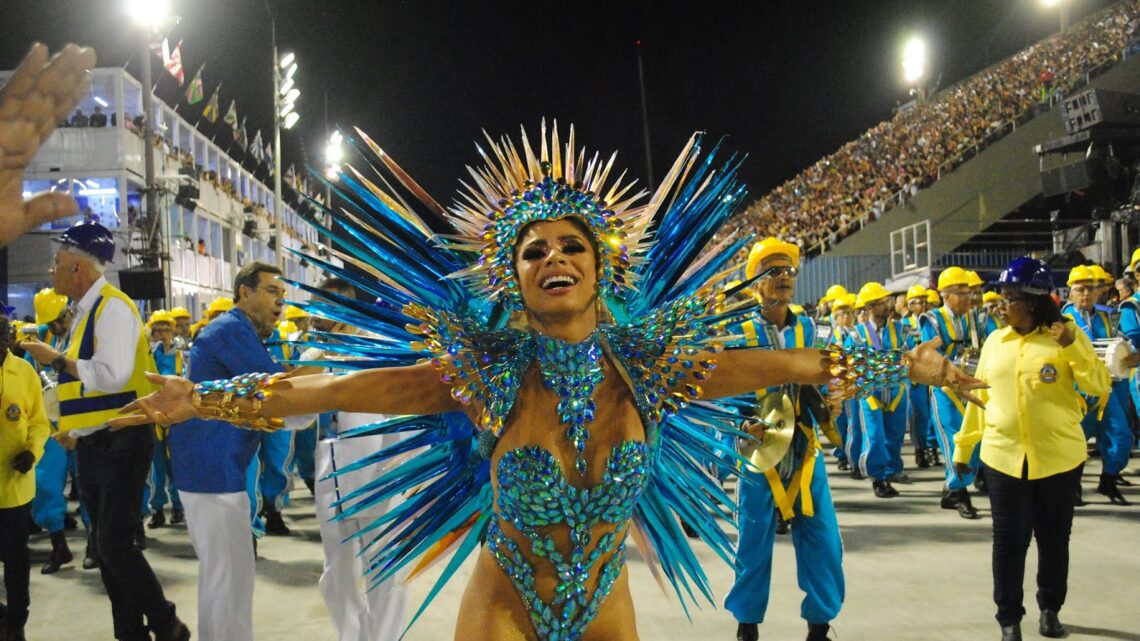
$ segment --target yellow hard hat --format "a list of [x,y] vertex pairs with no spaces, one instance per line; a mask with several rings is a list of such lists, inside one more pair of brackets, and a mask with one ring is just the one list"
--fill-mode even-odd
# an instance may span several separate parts
[[1079,265],[1071,268],[1067,281],[1067,285],[1071,287],[1076,283],[1082,281],[1092,281],[1096,280],[1096,276],[1090,266],[1083,265]]
[[172,327],[174,324],[174,318],[171,312],[159,309],[152,313],[148,321],[148,326],[152,326],[156,323],[161,322],[169,323]]
[[857,299],[855,304],[856,308],[861,308],[870,303],[890,297],[890,293],[880,283],[872,281],[864,284],[857,295]]
[[802,306],[794,304],[788,304],[788,310],[795,314],[802,314],[804,309]]
[[832,303],[832,312],[842,309],[850,309],[854,308],[856,301],[856,296],[852,293],[837,297]]
[[1001,297],[998,293],[993,291],[983,293],[983,300],[982,298],[984,304],[999,302],[1001,301]]
[[291,305],[286,305],[284,312],[284,320],[291,321],[300,318],[306,318],[310,315],[306,311]]
[[848,294],[846,288],[841,285],[836,284],[829,287],[826,291],[824,296],[820,299],[819,303],[822,304],[838,300],[839,298]]
[[972,288],[975,287],[980,287],[984,285],[984,282],[976,271],[969,270],[966,271],[967,277],[967,285]]
[[1135,273],[1136,269],[1136,264],[1140,259],[1140,248],[1138,248],[1132,252],[1129,269]]
[[956,266],[951,266],[942,271],[938,277],[937,288],[940,293],[951,287],[963,285],[970,286],[970,278],[968,272],[960,267]]
[[295,323],[289,320],[283,320],[278,323],[278,330],[282,337],[286,337],[291,334],[298,332],[299,330]]
[[206,315],[208,319],[212,319],[217,316],[234,308],[234,302],[231,298],[225,297],[220,297],[213,300],[209,305],[206,311]]
[[173,319],[184,318],[191,319],[192,317],[191,313],[185,308],[180,306],[176,307],[169,311]]
[[33,299],[36,323],[42,325],[47,324],[58,319],[62,315],[68,304],[68,297],[64,295],[56,293],[54,289],[50,288],[44,288],[35,294]]
[[928,304],[936,306],[941,304],[941,298],[938,292],[934,289],[928,289],[927,292],[927,300]]
[[746,278],[751,278],[756,275],[758,266],[765,258],[775,255],[786,255],[791,261],[794,266],[798,267],[800,262],[800,251],[798,246],[774,237],[768,237],[753,245],[748,258],[745,271]]
[[1113,276],[1101,266],[1095,264],[1090,266],[1094,279],[1101,281],[1107,284],[1113,282],[1114,280]]
[[923,286],[919,284],[910,286],[906,293],[906,299],[908,302],[912,299],[917,298],[927,299],[928,295],[928,290]]

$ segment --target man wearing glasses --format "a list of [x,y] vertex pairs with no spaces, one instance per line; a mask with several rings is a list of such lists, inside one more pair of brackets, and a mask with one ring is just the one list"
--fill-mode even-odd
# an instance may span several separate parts
[[[739,537],[734,586],[726,597],[725,606],[738,622],[737,641],[755,641],[759,638],[758,625],[764,621],[769,598],[773,554],[777,528],[791,524],[792,541],[796,554],[800,587],[806,592],[800,611],[808,626],[807,641],[827,641],[830,622],[838,615],[845,596],[841,541],[815,420],[800,398],[800,386],[782,386],[756,391],[757,404],[774,395],[788,395],[796,416],[795,433],[781,462],[766,471],[748,467],[742,472],[750,477],[738,484]],[[809,348],[815,340],[814,322],[805,314],[788,309],[795,291],[800,254],[797,246],[769,236],[752,247],[746,267],[747,279],[763,274],[753,287],[763,307],[760,315],[743,323],[740,329],[748,346],[776,349]],[[763,431],[748,430],[757,438],[763,440]]]
[[[971,314],[974,297],[970,287],[970,276],[962,267],[950,266],[938,276],[938,290],[943,300],[942,306],[932,309],[922,318],[922,342],[940,337],[942,344],[938,349],[948,359],[957,360],[968,350],[980,350],[983,339]],[[978,465],[977,451],[970,462],[968,474],[958,474],[953,465],[954,435],[960,430],[965,403],[949,388],[932,388],[930,409],[938,441],[945,462],[946,478],[941,503],[943,509],[956,510],[962,518],[975,519],[979,517],[972,503],[967,489],[974,479]]]
[[[1129,383],[1125,380],[1113,380],[1109,394],[1099,398],[1087,398],[1088,410],[1082,422],[1082,427],[1087,438],[1096,437],[1096,444],[1102,456],[1103,467],[1097,491],[1109,498],[1112,503],[1119,505],[1129,505],[1117,486],[1121,473],[1128,462],[1133,439],[1125,407]],[[1104,286],[1098,282],[1098,275],[1091,267],[1082,265],[1072,268],[1067,283],[1070,288],[1071,303],[1063,308],[1063,314],[1074,320],[1076,325],[1093,341],[1113,338],[1115,334],[1107,309],[1099,307],[1096,303]],[[1140,361],[1140,354],[1132,352],[1130,364],[1134,368]]]
[[[199,562],[198,638],[204,641],[253,641],[254,546],[250,531],[251,503],[246,490],[247,472],[260,444],[260,432],[240,429],[222,421],[193,419],[172,426],[169,437],[172,463],[186,517],[188,531]],[[245,373],[285,371],[274,361],[263,342],[273,335],[282,312],[286,286],[279,280],[281,272],[276,266],[254,261],[241,269],[233,280],[235,306],[203,327],[191,347],[188,377],[194,382],[231,378]]]

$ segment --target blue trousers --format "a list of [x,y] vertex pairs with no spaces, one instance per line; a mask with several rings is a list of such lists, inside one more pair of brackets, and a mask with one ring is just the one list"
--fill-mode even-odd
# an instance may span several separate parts
[[955,401],[940,389],[933,389],[931,403],[932,414],[939,445],[942,452],[946,475],[946,489],[953,491],[967,488],[972,484],[980,463],[980,444],[975,449],[970,461],[970,472],[965,475],[958,474],[955,469],[953,459],[955,447],[953,437],[960,430],[963,416]]
[[901,450],[904,438],[910,426],[909,386],[892,390],[886,399],[875,396],[863,398],[858,401],[860,424],[862,435],[862,449],[858,463],[862,472],[867,476],[875,480],[886,480],[902,471],[903,465]]
[[297,431],[294,436],[294,465],[297,475],[303,480],[315,480],[315,452],[317,440],[317,424],[304,430]]
[[150,479],[147,490],[149,507],[152,513],[163,509],[169,500],[173,509],[181,510],[182,506],[173,477],[168,445],[166,439],[156,440],[152,463],[152,467]]
[[843,444],[836,447],[833,452],[834,457],[838,460],[847,460],[846,444],[849,440],[849,419],[846,412],[842,412],[834,418],[837,431],[843,440]]
[[35,472],[36,492],[31,505],[32,517],[35,523],[50,533],[59,532],[64,529],[64,517],[67,511],[67,503],[64,491],[67,479],[69,460],[69,452],[53,438],[49,437],[45,443],[43,455],[36,465]]
[[[810,489],[814,505],[814,517],[800,516],[801,496],[796,499],[796,516],[792,522],[791,534],[796,556],[798,585],[806,593],[801,608],[801,617],[809,623],[821,624],[830,622],[838,616],[845,597],[845,582],[842,567],[842,544],[822,453],[817,453]],[[763,623],[768,606],[776,525],[775,502],[766,479],[761,475],[748,474],[739,486],[739,535],[738,552],[735,564],[735,583],[725,599],[725,606],[740,623]]]
[[1082,421],[1082,427],[1087,438],[1096,437],[1096,445],[1102,456],[1104,474],[1119,475],[1127,465],[1133,444],[1133,436],[1127,414],[1125,396],[1128,392],[1129,385],[1127,381],[1113,381],[1111,393],[1103,417],[1097,421],[1097,407],[1091,407]]
[[255,532],[263,531],[263,525],[259,525],[260,520],[258,516],[263,505],[268,502],[280,510],[283,504],[283,497],[291,488],[291,466],[294,450],[293,431],[281,430],[276,432],[260,434],[261,443],[247,471],[247,493],[250,499],[251,509],[251,518]]
[[929,386],[912,384],[910,392],[910,403],[912,418],[910,432],[912,444],[916,449],[938,447],[934,428],[932,424],[930,390]]
[[851,461],[852,465],[858,465],[862,454],[863,439],[860,414],[858,401],[846,401],[844,405],[843,415],[846,419],[846,429],[842,434],[844,441],[845,458]]

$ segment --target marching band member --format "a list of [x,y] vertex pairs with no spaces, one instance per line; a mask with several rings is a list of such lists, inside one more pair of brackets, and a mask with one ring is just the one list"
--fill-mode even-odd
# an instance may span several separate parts
[[[179,524],[185,522],[184,512],[173,477],[168,444],[169,426],[155,425],[156,443],[153,456],[149,490],[149,508],[151,516],[147,526],[152,529],[164,526],[167,522],[164,509],[169,498],[172,509],[171,524]],[[148,322],[154,344],[152,351],[159,374],[185,376],[183,352],[174,346],[176,320],[171,312],[158,310],[153,312]]]
[[[858,463],[863,474],[872,478],[875,497],[892,498],[899,494],[891,484],[892,479],[900,480],[903,466],[901,455],[902,444],[911,422],[909,384],[904,382],[896,386],[885,388],[857,401],[859,422],[862,433],[862,446]],[[867,310],[867,320],[857,325],[855,335],[849,336],[847,346],[866,345],[876,350],[908,349],[909,343],[901,322],[889,318],[891,295],[879,282],[868,282],[861,287],[856,302]]]
[[[1102,470],[1097,491],[1106,496],[1116,505],[1129,505],[1117,486],[1116,480],[1128,462],[1133,440],[1125,405],[1128,393],[1128,382],[1124,380],[1112,381],[1110,391],[1098,399],[1089,398],[1088,409],[1081,423],[1087,439],[1096,436],[1096,445],[1102,456]],[[1072,303],[1066,306],[1063,312],[1093,341],[1113,338],[1115,334],[1108,312],[1096,305],[1102,287],[1096,273],[1088,266],[1076,266],[1071,270],[1068,281]],[[1134,352],[1129,356],[1129,366],[1134,367],[1140,363],[1140,353]]]
[[[928,312],[922,319],[922,342],[940,337],[942,344],[938,349],[946,358],[952,360],[960,358],[967,349],[980,350],[981,338],[970,320],[973,316],[970,312],[973,298],[969,286],[970,279],[964,269],[951,265],[938,276],[938,291],[944,299],[943,305]],[[931,411],[939,444],[946,462],[946,480],[941,501],[941,508],[957,510],[961,517],[974,520],[979,517],[972,503],[967,489],[973,481],[977,466],[976,456],[972,462],[969,473],[956,473],[954,466],[954,436],[961,427],[964,404],[951,389],[932,389]]]
[[996,292],[991,291],[983,294],[982,303],[983,308],[988,317],[993,320],[997,328],[1005,327],[1006,323],[1004,319],[1004,314],[1001,296]]
[[[838,460],[837,468],[841,471],[848,471],[853,479],[860,480],[864,478],[857,464],[852,466],[850,462],[858,459],[858,454],[862,439],[858,423],[858,413],[855,401],[845,401],[842,411],[836,419],[836,425],[842,440],[842,445],[837,447],[835,454]],[[854,306],[857,298],[853,293],[840,296],[831,303],[832,336],[828,342],[829,345],[844,345],[848,335],[853,334],[855,325]]]
[[[911,430],[911,438],[915,451],[916,465],[921,468],[927,468],[934,464],[938,446],[930,416],[930,391],[928,386],[912,383],[910,393],[910,404],[912,413]],[[903,319],[904,328],[912,347],[921,342],[921,319],[927,310],[928,290],[921,285],[917,284],[910,287],[906,294],[906,299],[908,315]]]
[[[776,510],[792,525],[792,539],[796,554],[800,588],[805,592],[800,614],[808,623],[807,641],[826,641],[831,622],[838,614],[845,596],[841,542],[818,435],[810,412],[800,404],[799,385],[757,390],[758,400],[771,394],[788,395],[795,409],[797,426],[793,441],[782,463],[760,475],[747,470],[739,486],[739,538],[735,582],[724,603],[738,622],[737,641],[757,641],[759,624],[764,621],[769,597],[773,552],[777,525]],[[741,325],[747,345],[781,349],[811,346],[815,332],[814,324],[806,315],[792,312],[788,307],[794,294],[800,254],[797,246],[769,236],[752,247],[746,267],[747,278],[764,273],[754,287],[764,307],[762,315]]]

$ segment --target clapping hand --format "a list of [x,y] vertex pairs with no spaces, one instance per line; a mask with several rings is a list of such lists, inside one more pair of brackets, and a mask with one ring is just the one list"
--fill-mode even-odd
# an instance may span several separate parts
[[49,221],[76,214],[79,206],[67,192],[56,192],[41,194],[27,201],[23,200],[23,181],[26,168],[40,146],[51,135],[59,121],[64,120],[77,102],[90,90],[90,71],[96,59],[94,50],[70,44],[50,59],[46,45],[36,43],[0,92],[0,246],[8,245],[26,231]]
[[976,396],[970,393],[970,390],[985,389],[989,386],[979,379],[966,374],[936,350],[941,344],[941,339],[936,337],[919,345],[909,352],[911,363],[909,377],[916,383],[952,389],[960,398],[984,408],[984,403]]

